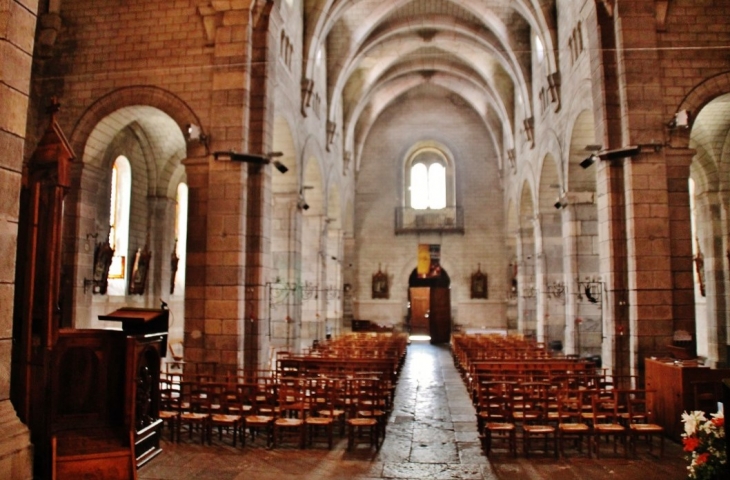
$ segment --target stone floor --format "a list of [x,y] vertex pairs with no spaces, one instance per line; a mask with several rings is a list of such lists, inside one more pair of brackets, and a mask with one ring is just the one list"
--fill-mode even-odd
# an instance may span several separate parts
[[139,480],[188,479],[238,480],[248,479],[266,480],[310,479],[314,480],[375,479],[424,480],[485,479],[612,479],[677,480],[687,478],[680,446],[668,440],[663,460],[642,452],[637,460],[609,455],[597,460],[575,454],[566,459],[557,460],[536,455],[527,460],[522,454],[517,459],[496,450],[488,460],[483,454],[478,440],[474,412],[465,388],[454,366],[448,347],[413,342],[409,347],[406,364],[400,378],[394,408],[389,421],[386,438],[378,452],[363,444],[350,452],[346,452],[346,440],[341,438],[330,452],[324,445],[302,450],[291,448],[266,449],[262,444],[234,448],[228,443],[214,442],[213,446],[202,446],[185,440],[178,444],[164,442],[163,453],[139,471]]

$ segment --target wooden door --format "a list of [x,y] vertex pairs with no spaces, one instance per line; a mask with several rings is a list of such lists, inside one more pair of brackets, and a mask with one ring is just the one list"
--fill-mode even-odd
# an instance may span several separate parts
[[410,324],[411,329],[410,334],[415,335],[430,335],[429,317],[428,319],[430,304],[430,287],[414,287],[410,289],[411,315]]
[[430,289],[430,308],[429,319],[431,342],[433,344],[447,343],[450,341],[451,323],[450,300],[450,289],[442,287],[434,287]]

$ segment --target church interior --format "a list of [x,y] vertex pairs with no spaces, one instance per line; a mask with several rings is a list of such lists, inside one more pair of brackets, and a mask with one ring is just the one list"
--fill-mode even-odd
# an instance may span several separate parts
[[[363,372],[379,369],[385,414],[341,424],[354,430],[370,426],[371,443],[408,415],[396,415],[398,376],[419,335],[429,337],[437,359],[447,354],[456,368],[437,367],[441,384],[465,386],[467,409],[475,409],[491,362],[523,363],[527,351],[565,373],[588,368],[607,379],[617,404],[620,390],[648,391],[668,442],[680,442],[682,410],[715,411],[730,399],[730,53],[730,4],[719,0],[0,0],[0,335],[0,478],[79,478],[83,468],[97,470],[95,478],[137,478],[137,466],[158,461],[159,446],[182,422],[178,410],[169,434],[163,417],[165,382],[182,373],[261,379],[268,372],[344,373],[327,355],[346,357],[358,380],[347,379],[347,391],[366,391]],[[478,437],[477,456],[487,459],[492,433],[470,413],[453,412],[454,424],[469,423]],[[133,456],[112,461],[111,431]],[[507,344],[522,357],[488,357]],[[627,424],[623,447],[635,446]],[[252,440],[239,424],[240,443]],[[558,457],[559,429],[551,427]],[[268,440],[276,445],[278,419]]]

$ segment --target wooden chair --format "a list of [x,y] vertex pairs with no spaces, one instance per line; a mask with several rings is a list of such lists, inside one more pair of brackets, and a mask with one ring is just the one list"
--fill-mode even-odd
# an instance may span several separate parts
[[587,424],[583,423],[583,401],[582,392],[571,390],[564,390],[557,393],[558,441],[561,456],[565,457],[565,443],[571,439],[577,447],[578,451],[581,452],[583,440],[585,437],[587,444],[588,457],[591,458],[591,437],[592,433],[591,429]]
[[558,449],[556,427],[549,424],[548,413],[548,406],[549,402],[548,397],[549,383],[535,383],[528,385],[523,394],[525,398],[523,414],[523,449],[527,458],[529,454],[533,437],[543,437],[544,441],[544,446],[543,451],[547,454],[549,450],[548,446],[549,440],[552,436],[553,451],[556,458],[558,457]]
[[345,431],[347,414],[350,409],[351,401],[348,392],[348,384],[346,379],[329,379],[327,380],[332,391],[331,408],[316,408],[316,414],[321,417],[328,417],[332,418],[333,422],[339,425],[340,434],[341,438],[345,435]]
[[274,416],[270,414],[274,409],[273,400],[269,391],[262,391],[259,383],[250,383],[246,384],[238,385],[237,389],[241,406],[243,420],[241,424],[241,432],[240,437],[242,445],[245,445],[247,430],[253,442],[256,438],[260,431],[264,432],[266,446],[269,447],[273,444],[273,426]]
[[283,443],[285,434],[292,433],[300,449],[305,447],[305,421],[304,416],[305,404],[302,387],[299,382],[287,382],[281,384],[278,388],[278,406],[279,416],[273,420],[273,446],[276,447],[278,443]]
[[627,442],[627,429],[621,424],[618,406],[620,401],[617,390],[600,390],[593,393],[592,398],[592,429],[594,437],[594,445],[597,458],[600,458],[600,439],[602,435],[608,438],[613,437],[613,445],[614,453],[617,453],[617,445],[619,440],[622,441],[624,449],[624,456],[628,457]]
[[[232,434],[232,443],[235,448],[238,435],[241,428],[242,421],[241,408],[240,403],[235,395],[231,397],[229,390],[223,387],[211,394],[211,404],[217,407],[211,409],[210,422],[210,430],[217,426],[220,441],[222,440],[223,430]],[[212,440],[209,438],[209,445]]]
[[329,449],[332,449],[333,443],[333,437],[334,423],[337,416],[334,405],[334,385],[331,380],[323,379],[311,379],[306,382],[308,394],[306,398],[309,408],[305,423],[308,435],[308,444],[311,446],[316,435],[321,430],[325,431]]
[[183,425],[187,425],[190,438],[192,439],[194,430],[199,429],[201,433],[201,443],[204,443],[209,433],[210,405],[210,401],[204,387],[196,382],[192,382],[182,381],[180,385],[179,419],[177,424],[178,430],[177,437],[179,442],[181,435],[180,430]]
[[365,372],[364,376],[360,376],[356,377],[356,381],[352,384],[358,388],[356,393],[357,409],[356,416],[362,418],[375,418],[377,422],[377,430],[378,440],[385,436],[387,414],[387,406],[386,393],[383,389],[381,379]]
[[180,404],[179,389],[172,382],[166,379],[160,379],[160,406],[159,417],[163,422],[162,429],[166,424],[170,431],[171,441],[175,442],[178,428],[178,424],[180,417]]
[[707,414],[718,412],[718,402],[722,402],[722,383],[719,381],[696,381],[691,382],[693,397],[694,410],[698,410],[703,411]]
[[649,447],[649,453],[652,453],[653,443],[653,437],[658,436],[660,440],[660,459],[663,455],[664,451],[664,428],[654,422],[653,412],[648,409],[646,395],[646,390],[628,390],[621,393],[626,397],[626,405],[628,406],[627,423],[629,430],[629,443],[631,452],[635,457],[637,454],[637,445],[639,437],[644,437]]
[[360,379],[353,379],[348,382],[350,410],[346,423],[348,430],[348,450],[352,450],[355,446],[358,439],[365,436],[369,439],[369,446],[377,448],[379,444],[379,428],[377,416],[368,413],[372,408],[373,390],[377,387],[375,380],[359,378]]
[[515,457],[517,453],[516,442],[516,427],[513,420],[512,407],[512,401],[511,397],[500,395],[489,396],[487,400],[479,404],[481,409],[478,414],[481,418],[483,423],[482,446],[487,456],[490,455],[494,441],[503,441],[506,445],[509,452]]

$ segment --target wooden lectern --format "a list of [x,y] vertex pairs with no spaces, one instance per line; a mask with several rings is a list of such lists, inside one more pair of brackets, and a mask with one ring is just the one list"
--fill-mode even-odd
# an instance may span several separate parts
[[109,314],[99,316],[100,320],[121,322],[122,331],[125,336],[126,352],[124,394],[125,398],[124,425],[132,435],[137,468],[142,466],[161,452],[160,446],[161,430],[163,421],[159,418],[159,401],[160,395],[159,386],[161,362],[166,353],[169,316],[169,310],[131,308],[121,308]]

